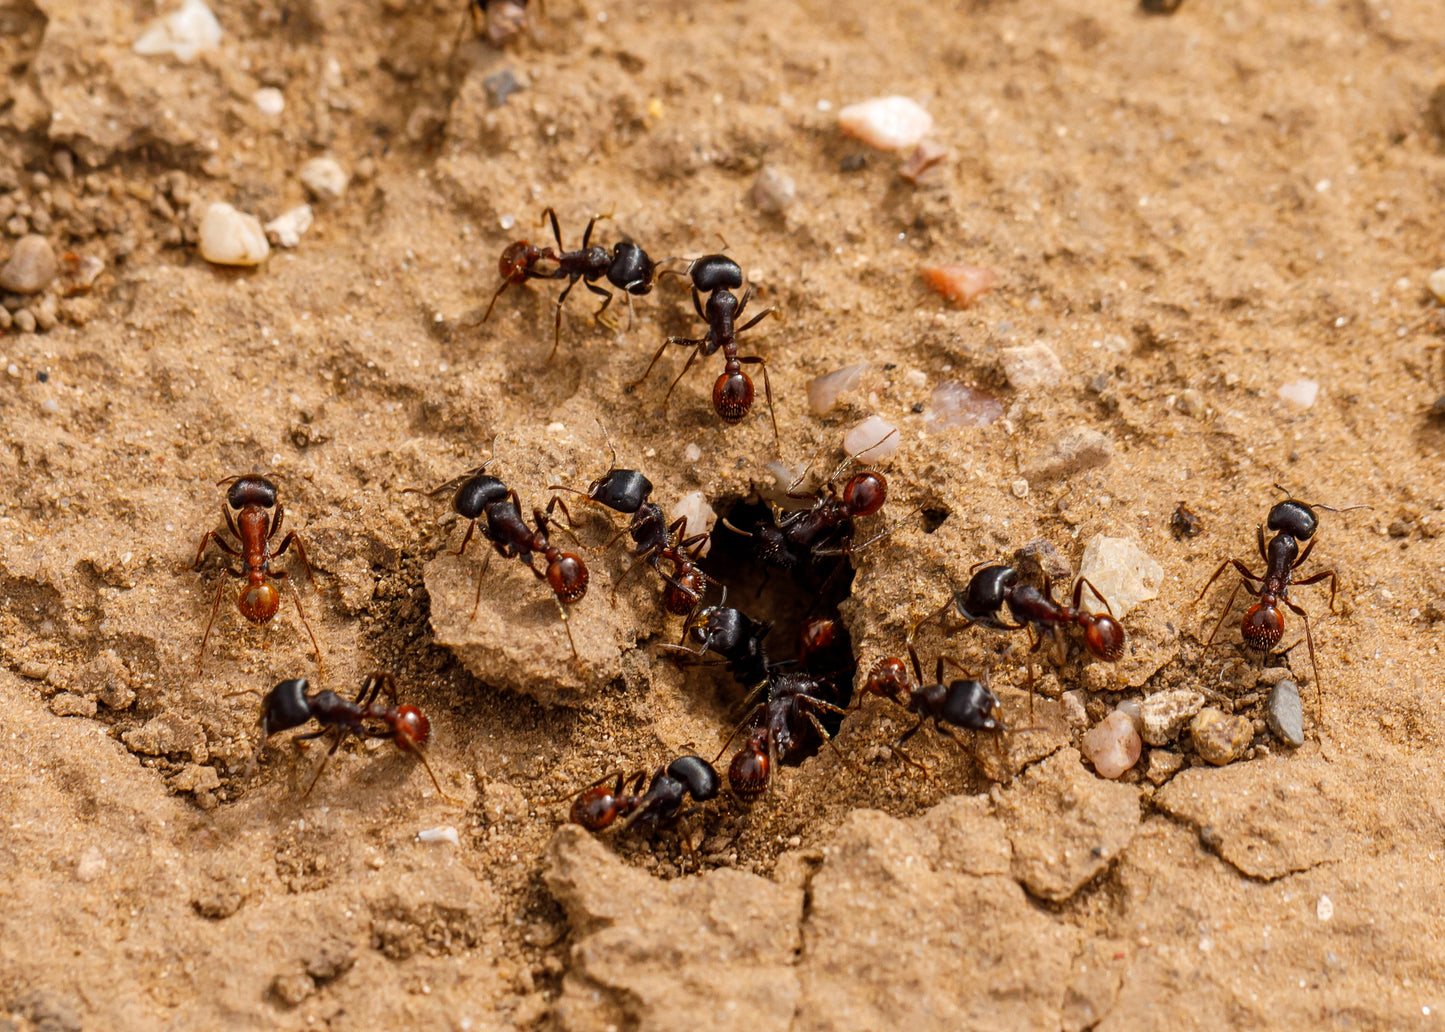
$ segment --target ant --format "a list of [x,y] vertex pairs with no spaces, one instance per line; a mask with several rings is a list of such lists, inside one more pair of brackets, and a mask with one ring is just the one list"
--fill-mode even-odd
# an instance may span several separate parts
[[[713,390],[713,408],[724,422],[731,425],[740,422],[751,409],[755,394],[752,380],[742,370],[743,364],[757,364],[762,369],[776,446],[781,449],[766,362],[761,356],[738,357],[737,336],[776,311],[772,308],[765,309],[741,326],[736,325],[753,294],[751,283],[740,300],[733,292],[743,286],[742,268],[725,254],[710,254],[690,262],[687,272],[692,281],[691,294],[696,314],[710,327],[705,337],[698,339],[669,336],[664,340],[641,378],[625,387],[629,394],[646,380],[668,345],[680,345],[694,349],[664,398],[664,408],[674,389],[699,356],[710,356],[721,349],[725,360],[724,369],[715,382]],[[709,294],[705,309],[701,299],[701,293]]]
[[621,773],[606,775],[579,793],[571,807],[570,820],[593,832],[601,832],[621,818],[624,828],[640,822],[657,826],[675,821],[682,813],[681,807],[688,796],[700,803],[716,798],[720,790],[720,778],[713,765],[695,755],[682,755],[656,770],[645,793],[641,791],[648,774],[644,771],[628,777]]
[[[560,343],[560,327],[563,304],[572,289],[580,279],[588,290],[606,299],[593,317],[600,320],[613,299],[612,293],[596,285],[596,280],[605,277],[615,287],[623,291],[630,309],[632,296],[644,296],[653,290],[655,264],[640,246],[626,241],[615,244],[610,254],[603,246],[589,246],[596,221],[611,216],[595,215],[588,223],[583,235],[581,249],[567,252],[562,243],[558,221],[553,208],[547,207],[542,214],[542,225],[550,220],[558,250],[539,248],[524,240],[515,241],[504,250],[499,260],[499,271],[503,281],[494,294],[482,322],[488,320],[497,299],[508,285],[522,283],[529,279],[569,280],[555,304],[554,347],[547,360],[554,359]],[[543,260],[557,263],[552,271],[538,271],[534,266]]]
[[[1341,509],[1317,503],[1308,504],[1292,498],[1284,487],[1275,484],[1287,497],[1270,508],[1265,525],[1257,525],[1258,550],[1265,564],[1263,576],[1251,572],[1238,558],[1225,559],[1208,580],[1195,602],[1201,600],[1217,578],[1232,564],[1243,579],[1237,583],[1205,646],[1212,645],[1241,588],[1259,600],[1245,613],[1241,623],[1242,637],[1247,648],[1268,655],[1282,638],[1285,625],[1281,604],[1304,620],[1306,640],[1322,709],[1323,695],[1307,611],[1289,599],[1289,587],[1310,585],[1328,580],[1330,587],[1329,611],[1334,614],[1337,589],[1337,576],[1332,568],[1303,579],[1295,579],[1292,572],[1305,562],[1316,543],[1313,539],[1318,525],[1315,508],[1333,512],[1344,512],[1369,506],[1353,506]],[[1264,531],[1266,526],[1276,533],[1266,545]],[[1301,553],[1299,546],[1301,541],[1309,542]]]
[[1000,705],[998,698],[988,687],[987,670],[980,681],[971,678],[944,683],[945,662],[967,674],[967,669],[950,657],[938,656],[933,683],[926,683],[917,651],[910,639],[907,644],[913,676],[910,680],[908,666],[898,657],[884,658],[874,665],[862,690],[892,700],[920,719],[894,743],[898,749],[930,720],[937,731],[947,737],[955,737],[947,728],[952,727],[975,731],[1001,731],[1007,729],[997,717]]
[[726,607],[726,588],[722,600],[719,605],[706,607],[691,614],[684,627],[684,640],[690,638],[699,646],[696,650],[682,644],[661,646],[663,650],[695,657],[710,651],[719,655],[736,681],[748,692],[768,681],[771,668],[763,641],[771,629],[771,623],[755,621],[737,609]]
[[804,670],[772,674],[758,689],[767,691],[767,698],[756,705],[724,743],[719,759],[738,731],[748,726],[752,728],[742,747],[729,764],[728,781],[734,795],[747,804],[755,800],[768,788],[771,770],[778,762],[788,762],[806,750],[810,731],[837,750],[820,718],[821,713],[843,714],[847,712],[822,696],[829,686],[824,679]]
[[[581,600],[586,595],[589,573],[582,559],[574,554],[564,552],[550,541],[549,525],[554,523],[553,510],[560,507],[570,523],[570,514],[560,499],[554,496],[545,510],[533,508],[534,529],[526,524],[517,492],[484,471],[493,459],[488,460],[480,467],[463,475],[454,495],[453,509],[470,523],[460,547],[450,554],[462,555],[476,530],[504,558],[520,558],[539,579],[546,581],[553,592],[574,658],[578,656],[565,607]],[[487,553],[480,571],[471,619],[475,618],[479,606],[483,580],[492,554]],[[541,554],[546,563],[545,572],[534,566],[532,558],[533,553]],[[431,492],[436,495],[452,486],[453,480]]]
[[[213,541],[227,555],[240,558],[244,569],[222,567],[228,576],[246,579],[246,585],[237,595],[237,607],[245,618],[257,624],[268,622],[278,611],[281,596],[271,581],[284,581],[291,589],[299,615],[316,651],[318,670],[323,668],[319,646],[305,616],[299,594],[286,571],[272,569],[271,562],[282,555],[293,543],[314,590],[315,582],[302,540],[295,530],[289,531],[273,551],[270,543],[280,529],[284,516],[276,485],[265,477],[253,474],[229,477],[218,482],[218,486],[230,484],[222,510],[228,530],[241,547],[232,546],[217,530],[207,531],[201,539],[192,572],[202,568],[206,546]],[[219,609],[225,584],[223,579],[218,585],[198,656],[196,672],[201,673],[207,642]]]
[[[701,570],[697,562],[710,537],[709,531],[682,538],[687,525],[687,517],[680,517],[669,525],[661,507],[649,500],[654,486],[641,471],[617,468],[615,448],[604,430],[612,456],[611,466],[603,475],[592,481],[585,493],[562,485],[551,485],[548,490],[572,492],[621,514],[632,517],[627,527],[603,547],[609,547],[624,534],[630,535],[636,547],[632,554],[635,561],[614,583],[611,593],[614,605],[618,588],[630,573],[646,562],[666,583],[663,600],[665,609],[674,615],[687,616],[694,611],[705,593],[707,584],[717,582]],[[672,575],[663,572],[661,561],[669,561],[673,567]]]
[[[297,742],[334,734],[332,744],[302,795],[303,800],[308,797],[332,755],[349,736],[391,739],[401,751],[414,755],[420,760],[441,796],[450,801],[457,802],[442,789],[424,753],[430,730],[430,721],[419,708],[409,705],[396,705],[397,696],[394,678],[389,673],[381,672],[366,676],[356,700],[348,700],[329,690],[308,693],[309,682],[304,678],[281,681],[264,697],[260,722],[261,738],[250,765],[253,771],[270,737],[276,733],[300,726],[313,719],[323,726],[320,730],[296,737]],[[389,707],[375,701],[383,690],[392,703]],[[384,730],[368,725],[370,721],[385,725]]]

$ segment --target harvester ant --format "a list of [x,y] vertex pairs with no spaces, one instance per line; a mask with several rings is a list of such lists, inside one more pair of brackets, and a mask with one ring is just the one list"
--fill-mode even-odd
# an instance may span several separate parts
[[[715,382],[713,390],[713,406],[720,418],[729,425],[739,423],[751,410],[755,395],[753,381],[742,370],[743,364],[757,364],[762,370],[776,446],[781,448],[766,363],[761,356],[738,357],[737,336],[776,311],[769,307],[741,326],[736,325],[753,294],[750,284],[740,300],[733,292],[743,285],[742,267],[724,254],[712,254],[698,258],[689,264],[687,272],[692,281],[691,294],[696,313],[710,328],[704,338],[697,339],[669,336],[657,350],[642,377],[626,386],[628,394],[646,381],[668,345],[678,345],[693,348],[686,363],[664,397],[664,408],[674,389],[700,355],[709,357],[720,349],[725,359],[724,369]],[[703,293],[709,294],[705,308],[700,298]]]
[[771,623],[755,621],[737,609],[726,607],[726,589],[719,605],[706,607],[690,614],[684,628],[684,640],[690,638],[699,645],[696,650],[683,645],[661,645],[662,650],[694,657],[710,651],[720,656],[736,681],[748,692],[768,681],[771,668],[763,642],[771,628]]
[[697,804],[716,798],[722,783],[713,765],[695,755],[682,755],[656,770],[645,793],[641,789],[648,775],[643,771],[629,777],[621,773],[606,775],[579,793],[571,807],[570,820],[593,832],[600,832],[620,819],[624,828],[644,822],[656,826],[673,822],[681,815],[683,802],[690,796]]
[[968,670],[951,657],[938,656],[933,683],[926,682],[916,648],[910,640],[907,644],[913,676],[910,680],[908,666],[898,657],[880,659],[869,674],[862,691],[892,700],[920,719],[894,743],[898,750],[931,719],[935,729],[946,737],[954,737],[948,728],[952,727],[975,731],[999,731],[1007,729],[998,718],[999,700],[989,688],[986,669],[982,680],[968,678],[944,683],[945,663],[950,664],[966,675]]
[[[315,580],[302,541],[296,531],[289,531],[273,551],[271,541],[280,529],[284,516],[276,485],[265,477],[253,474],[233,476],[219,481],[218,485],[230,484],[222,510],[228,530],[241,547],[232,546],[217,530],[207,531],[201,539],[191,572],[202,568],[207,545],[213,541],[227,555],[240,558],[244,569],[223,566],[226,575],[247,580],[237,597],[237,608],[245,618],[257,624],[268,622],[278,611],[281,596],[272,581],[283,581],[290,587],[299,615],[316,651],[318,670],[323,669],[319,646],[304,614],[299,594],[286,571],[273,569],[271,563],[293,544],[313,587]],[[220,606],[225,583],[224,579],[218,584],[197,660],[197,675],[201,672],[207,642]]]
[[[301,726],[314,719],[322,726],[320,730],[296,737],[297,742],[333,734],[332,745],[313,775],[302,797],[307,798],[329,760],[348,736],[391,739],[399,749],[419,758],[442,798],[457,802],[441,788],[424,752],[430,731],[430,721],[419,708],[409,705],[396,705],[397,696],[394,679],[388,672],[367,675],[356,700],[348,700],[329,690],[309,693],[309,682],[304,678],[281,681],[264,697],[260,722],[262,736],[250,765],[254,769],[270,737],[276,733]],[[393,705],[387,706],[375,701],[383,690]]]
[[810,733],[832,746],[832,738],[819,716],[825,713],[843,715],[845,711],[822,696],[830,690],[826,680],[806,671],[772,672],[758,690],[766,690],[767,698],[756,705],[723,745],[719,758],[739,731],[746,727],[752,728],[742,747],[729,764],[728,781],[733,793],[744,802],[752,802],[766,790],[770,782],[770,772],[777,764],[795,759],[808,748]]
[[[1304,620],[1306,641],[1322,710],[1323,696],[1308,613],[1289,598],[1289,587],[1310,585],[1328,580],[1330,587],[1329,611],[1334,614],[1337,589],[1337,575],[1332,568],[1303,579],[1294,579],[1293,572],[1306,561],[1316,543],[1313,538],[1319,524],[1314,509],[1342,512],[1369,507],[1361,505],[1341,509],[1317,503],[1305,503],[1292,498],[1282,486],[1274,485],[1286,494],[1286,499],[1271,506],[1265,525],[1257,525],[1257,546],[1266,568],[1263,575],[1253,573],[1241,560],[1234,558],[1224,560],[1206,583],[1195,601],[1201,600],[1218,577],[1232,564],[1243,579],[1236,584],[1205,646],[1212,645],[1241,588],[1259,600],[1247,610],[1240,623],[1244,646],[1253,651],[1268,655],[1283,637],[1285,625],[1281,604]],[[1266,526],[1275,533],[1266,545],[1264,531]],[[1301,541],[1309,542],[1301,553],[1299,546]]]
[[[502,280],[481,322],[487,322],[498,297],[511,284],[520,284],[529,279],[569,280],[556,302],[554,326],[554,347],[547,360],[551,361],[559,348],[562,307],[571,290],[580,279],[588,290],[606,299],[593,317],[601,320],[613,297],[612,293],[595,284],[603,276],[615,287],[623,292],[630,309],[632,296],[644,296],[653,290],[655,265],[643,249],[633,242],[617,242],[610,253],[605,247],[589,245],[596,222],[610,216],[596,215],[587,223],[580,250],[566,251],[561,241],[559,224],[553,208],[547,207],[542,214],[542,224],[550,220],[558,250],[537,247],[524,240],[513,242],[503,252],[499,261],[499,270]],[[556,269],[538,272],[535,265],[544,260],[556,262]]]

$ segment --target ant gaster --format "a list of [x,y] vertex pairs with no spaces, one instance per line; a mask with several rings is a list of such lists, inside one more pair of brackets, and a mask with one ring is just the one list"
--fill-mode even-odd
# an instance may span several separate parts
[[[644,296],[653,290],[655,265],[643,249],[634,243],[624,241],[615,244],[611,252],[604,247],[589,245],[596,221],[610,216],[596,215],[588,222],[580,249],[568,252],[562,245],[559,225],[554,210],[548,206],[543,212],[542,223],[550,222],[557,244],[557,250],[537,247],[526,241],[517,241],[505,248],[499,261],[499,270],[502,280],[482,321],[487,321],[498,296],[511,284],[520,284],[529,279],[569,280],[555,303],[554,347],[548,358],[549,363],[559,347],[562,308],[569,293],[580,279],[589,291],[605,299],[594,317],[600,320],[612,300],[612,293],[595,284],[603,276],[616,288],[623,291],[630,309],[632,296]],[[543,260],[556,262],[556,268],[549,271],[537,271],[536,264]]]
[[[329,734],[334,736],[331,747],[317,768],[303,795],[308,796],[331,757],[348,736],[390,739],[403,751],[420,759],[442,798],[454,801],[441,787],[425,756],[424,749],[430,734],[430,721],[419,708],[409,705],[396,705],[397,696],[393,675],[382,672],[366,676],[356,700],[348,700],[329,690],[309,693],[309,681],[303,678],[283,680],[264,697],[260,722],[261,738],[251,764],[253,770],[270,737],[278,732],[301,726],[315,719],[321,726],[320,730],[296,737],[296,741],[310,740]],[[383,690],[391,701],[391,707],[375,701]]]
[[[677,385],[700,355],[709,356],[721,350],[725,360],[724,369],[715,382],[713,390],[713,406],[719,417],[729,424],[739,423],[751,410],[755,394],[753,382],[741,369],[746,363],[761,366],[776,445],[781,448],[766,363],[760,356],[739,357],[737,336],[776,311],[770,307],[740,326],[736,325],[754,292],[750,284],[740,300],[733,292],[743,285],[742,267],[724,254],[710,254],[694,260],[688,270],[692,283],[691,294],[696,314],[710,327],[705,337],[698,339],[669,336],[658,349],[642,377],[625,387],[629,393],[645,382],[668,345],[679,345],[694,349],[664,398],[664,407]],[[700,298],[703,293],[709,294],[705,308]]]
[[680,816],[682,806],[688,797],[699,803],[716,798],[720,789],[720,779],[713,765],[695,755],[684,755],[657,769],[645,793],[641,791],[647,776],[645,771],[628,777],[621,773],[605,776],[582,791],[573,802],[569,820],[593,832],[600,832],[621,818],[624,828],[640,822],[658,825],[672,822]]
[[[228,576],[245,579],[246,584],[237,597],[237,607],[245,618],[257,624],[269,621],[278,611],[281,596],[272,581],[283,581],[290,587],[299,615],[316,651],[318,670],[322,667],[321,652],[303,610],[299,596],[286,571],[273,569],[271,564],[293,544],[313,587],[314,577],[301,539],[295,530],[288,532],[273,551],[270,543],[280,529],[284,516],[276,485],[261,475],[242,475],[221,480],[218,485],[230,484],[222,511],[229,531],[240,547],[232,546],[217,530],[207,531],[201,539],[192,571],[202,568],[206,546],[212,542],[227,555],[240,558],[244,569],[222,567]],[[197,674],[201,669],[209,636],[219,609],[225,584],[224,579],[218,584],[197,661]]]

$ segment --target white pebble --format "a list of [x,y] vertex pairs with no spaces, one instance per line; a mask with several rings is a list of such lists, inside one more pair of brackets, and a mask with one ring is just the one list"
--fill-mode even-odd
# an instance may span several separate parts
[[266,224],[264,228],[269,238],[279,246],[289,248],[298,246],[302,235],[309,229],[313,221],[313,213],[310,205],[302,205],[286,212]]
[[455,846],[459,844],[459,836],[456,828],[451,826],[440,826],[419,831],[416,837],[418,842],[427,843],[433,843],[444,842]]
[[[1163,577],[1163,567],[1143,551],[1133,539],[1107,537],[1098,533],[1087,543],[1080,565],[1079,575],[1087,579],[1109,600],[1114,618],[1121,619],[1140,603],[1158,597]],[[1092,612],[1101,613],[1105,611],[1103,604],[1086,588],[1083,593],[1082,607]]]
[[910,98],[898,95],[872,99],[845,107],[838,114],[839,124],[843,132],[879,149],[898,150],[916,146],[933,128],[933,118],[925,109]]
[[1064,370],[1060,361],[1052,349],[1046,345],[1040,343],[1001,349],[1001,359],[1005,375],[1010,385],[1018,390],[1028,390],[1041,387],[1054,387],[1061,381]]
[[1115,710],[1096,726],[1084,735],[1081,741],[1081,750],[1100,776],[1109,779],[1115,779],[1134,766],[1142,752],[1142,744],[1133,721],[1127,713]]
[[[682,497],[671,515],[686,517],[687,522],[684,532],[685,538],[711,532],[716,521],[716,513],[710,505],[701,491],[694,491]],[[710,539],[698,554],[705,557],[710,552]]]
[[866,463],[878,462],[890,458],[897,453],[901,439],[895,427],[877,415],[873,415],[853,427],[844,437],[843,446],[846,453]]
[[1302,379],[1283,384],[1277,391],[1278,396],[1290,406],[1302,411],[1310,408],[1315,402],[1320,385],[1315,381]]
[[59,411],[58,401],[53,398],[46,398],[41,405],[42,410],[48,414],[57,414]]
[[1445,303],[1445,266],[1434,271],[1427,279],[1427,286],[1436,299],[1441,303]]
[[1321,895],[1318,900],[1316,910],[1318,919],[1322,921],[1328,921],[1332,918],[1334,911],[1334,906],[1332,900],[1326,895]]
[[135,52],[144,56],[173,55],[183,63],[189,63],[199,53],[217,48],[222,37],[222,27],[203,0],[185,0],[180,8],[172,13],[151,21],[132,47]]
[[815,415],[823,415],[832,410],[843,393],[856,389],[860,386],[862,375],[868,364],[864,362],[843,367],[810,380],[807,386],[810,407]]
[[335,159],[330,157],[319,157],[307,161],[300,170],[299,176],[303,184],[318,200],[331,201],[339,199],[345,192],[349,182],[349,175]]
[[285,97],[281,90],[273,87],[264,87],[255,91],[252,96],[253,101],[258,109],[264,114],[271,116],[280,115],[285,110]]
[[1029,484],[1027,480],[1023,478],[1017,478],[1010,483],[1010,490],[1015,498],[1022,499],[1027,497],[1029,490]]
[[702,452],[700,447],[695,443],[689,443],[684,450],[683,456],[685,461],[689,463],[696,463],[701,458]]
[[254,216],[240,212],[228,204],[216,201],[207,208],[199,226],[199,252],[204,259],[215,264],[235,266],[257,266],[269,256],[270,249],[260,222]]
[[1001,401],[989,393],[952,381],[942,381],[931,393],[924,422],[942,427],[988,426],[1004,415],[1004,407]]

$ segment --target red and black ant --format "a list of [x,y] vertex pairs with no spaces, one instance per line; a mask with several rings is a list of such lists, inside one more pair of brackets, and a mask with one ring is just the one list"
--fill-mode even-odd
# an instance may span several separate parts
[[[314,577],[301,539],[295,530],[288,532],[273,551],[271,541],[279,531],[284,517],[284,508],[278,499],[278,489],[273,482],[260,475],[240,475],[220,480],[217,485],[231,484],[222,511],[229,531],[239,544],[239,548],[232,545],[217,530],[207,531],[201,538],[192,572],[202,568],[206,546],[212,542],[227,555],[240,558],[244,568],[222,567],[227,575],[247,580],[237,597],[237,608],[246,619],[258,624],[268,622],[278,611],[281,596],[271,581],[284,581],[291,589],[299,615],[316,651],[318,670],[323,669],[320,649],[304,614],[298,592],[286,571],[273,569],[271,563],[293,544],[314,589]],[[207,641],[219,609],[226,581],[218,584],[197,662],[197,674],[201,672]]]
[[[276,733],[301,726],[314,719],[322,726],[320,730],[296,737],[295,741],[304,741],[330,734],[334,736],[331,747],[313,775],[302,797],[307,798],[332,755],[348,737],[391,739],[401,751],[416,756],[424,766],[441,796],[453,802],[458,802],[442,789],[423,752],[431,731],[429,719],[419,708],[409,705],[396,705],[397,696],[394,679],[390,673],[381,672],[366,676],[356,700],[348,700],[329,690],[308,693],[309,683],[305,678],[285,680],[277,684],[264,698],[260,722],[261,738],[251,763],[254,770],[270,737]],[[375,701],[383,690],[393,705],[387,706]]]
[[[491,543],[495,552],[506,558],[520,558],[538,578],[547,582],[553,593],[575,660],[578,656],[565,607],[579,601],[585,596],[589,578],[587,567],[578,555],[564,552],[550,541],[549,527],[555,523],[551,513],[559,507],[570,522],[570,514],[559,498],[553,497],[545,510],[533,508],[533,527],[528,527],[523,517],[519,497],[499,479],[484,473],[489,461],[464,476],[454,494],[453,509],[470,523],[461,546],[451,554],[462,555],[475,532]],[[487,553],[479,573],[472,620],[480,604],[482,584],[492,553]],[[533,553],[540,554],[546,563],[545,572],[533,565]],[[455,481],[443,485],[431,493],[438,494],[450,487]]]
[[[505,248],[498,263],[502,280],[482,321],[487,322],[498,297],[511,284],[520,284],[529,279],[569,280],[556,302],[553,351],[549,354],[548,361],[555,357],[560,343],[560,327],[563,305],[572,288],[581,280],[587,289],[605,299],[593,317],[601,320],[613,297],[612,293],[596,285],[595,281],[604,277],[616,288],[623,291],[630,310],[632,297],[647,295],[653,288],[655,265],[643,249],[634,243],[624,241],[615,244],[611,252],[601,246],[589,246],[595,222],[610,216],[596,215],[587,223],[580,250],[566,251],[561,241],[560,230],[554,210],[549,207],[543,211],[542,224],[550,220],[558,250],[537,247],[526,241],[516,241]],[[540,272],[535,266],[542,261],[556,262],[556,269]]]
[[684,627],[684,640],[690,639],[699,646],[696,650],[681,644],[659,646],[663,650],[695,658],[707,652],[713,652],[720,656],[734,678],[745,691],[751,692],[759,685],[767,682],[772,665],[769,661],[763,642],[772,627],[770,623],[756,621],[735,608],[726,607],[726,589],[720,603],[691,613]]
[[646,771],[639,772],[629,777],[621,773],[605,775],[578,794],[570,810],[570,820],[593,832],[601,832],[620,819],[624,828],[643,822],[655,826],[673,822],[682,815],[682,806],[689,795],[697,804],[716,798],[720,790],[720,779],[714,766],[696,755],[683,755],[656,769],[645,794],[642,787],[647,778]]
[[[1283,637],[1285,622],[1280,606],[1285,606],[1304,620],[1306,640],[1322,710],[1323,694],[1307,611],[1289,599],[1289,587],[1308,585],[1328,580],[1330,585],[1329,612],[1335,613],[1337,578],[1334,569],[1322,571],[1303,579],[1294,579],[1293,572],[1306,561],[1316,543],[1313,539],[1318,523],[1314,509],[1340,513],[1369,506],[1355,506],[1339,509],[1317,503],[1307,504],[1289,497],[1285,500],[1274,505],[1268,513],[1266,525],[1257,526],[1257,546],[1266,568],[1263,576],[1253,573],[1239,558],[1225,559],[1208,580],[1195,601],[1201,600],[1218,577],[1232,564],[1243,579],[1236,584],[1205,646],[1212,645],[1241,588],[1259,600],[1247,610],[1241,622],[1242,637],[1247,648],[1268,655]],[[1266,545],[1264,534],[1265,526],[1276,533]],[[1309,541],[1302,553],[1299,548],[1300,541]]]
[[[689,264],[688,272],[692,282],[691,294],[696,313],[709,327],[706,337],[698,339],[669,336],[658,349],[642,377],[625,388],[629,394],[646,380],[668,345],[691,347],[693,351],[664,398],[664,408],[674,389],[700,355],[709,356],[721,350],[725,359],[724,369],[715,382],[713,390],[713,405],[720,418],[728,424],[736,424],[748,414],[754,402],[754,385],[741,366],[755,363],[762,369],[776,446],[781,448],[766,363],[760,356],[738,357],[737,336],[776,311],[770,307],[740,326],[736,325],[753,294],[750,284],[740,300],[733,292],[743,285],[742,267],[724,254],[714,254],[700,257]],[[700,298],[703,293],[709,294],[705,308]]]
[[764,683],[756,687],[758,692],[766,691],[767,698],[756,705],[723,745],[719,759],[739,730],[752,728],[742,747],[729,764],[728,781],[733,793],[744,802],[752,802],[768,788],[771,771],[776,765],[797,759],[813,745],[812,736],[832,746],[832,737],[822,722],[821,714],[843,715],[846,711],[824,697],[832,692],[832,685],[825,679],[807,671],[772,672]]

